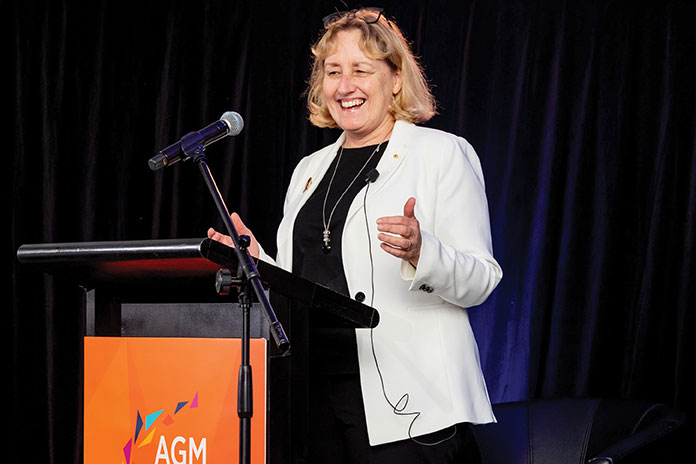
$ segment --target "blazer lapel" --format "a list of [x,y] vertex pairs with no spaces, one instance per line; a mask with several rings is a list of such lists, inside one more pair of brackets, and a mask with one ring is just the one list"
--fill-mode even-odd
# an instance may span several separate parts
[[308,199],[315,191],[336,155],[345,137],[343,133],[332,146],[329,147],[326,153],[314,160],[310,160],[308,166],[303,169],[299,174],[299,178],[296,185],[290,187],[293,191],[288,193],[290,197],[283,220],[280,225],[278,237],[278,257],[282,256],[281,261],[284,267],[291,267],[292,249],[292,239],[294,226],[296,217],[301,209]]
[[292,223],[294,223],[295,217],[299,211],[309,198],[314,192],[326,173],[337,153],[344,139],[344,135],[341,135],[337,141],[330,147],[326,154],[308,166],[302,174],[301,180],[302,184],[297,186],[303,190],[294,193],[294,198],[288,210],[292,215]]

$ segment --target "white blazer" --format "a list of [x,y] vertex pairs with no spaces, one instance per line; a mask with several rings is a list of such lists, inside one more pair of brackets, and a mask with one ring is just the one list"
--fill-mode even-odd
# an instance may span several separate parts
[[[439,430],[459,422],[486,423],[495,421],[480,365],[477,345],[469,321],[466,308],[482,303],[502,279],[502,270],[492,255],[489,219],[484,181],[479,159],[471,145],[461,137],[397,120],[386,149],[377,167],[380,175],[370,187],[365,201],[369,227],[369,242],[363,209],[364,188],[355,198],[350,206],[342,236],[342,258],[350,295],[363,292],[380,314],[380,323],[373,333],[368,329],[356,329],[361,383],[370,444],[375,445],[409,438],[409,429],[413,437]],[[292,269],[293,228],[297,214],[320,182],[345,138],[342,134],[336,142],[302,159],[294,171],[286,196],[283,219],[277,233],[277,264],[288,271]],[[420,223],[423,241],[417,269],[380,249],[376,221],[379,217],[402,215],[404,205],[410,197],[416,198],[415,215]],[[370,249],[374,260],[374,297],[372,293]],[[389,402],[403,411],[396,412]],[[317,237],[317,246],[321,246],[321,237]]]

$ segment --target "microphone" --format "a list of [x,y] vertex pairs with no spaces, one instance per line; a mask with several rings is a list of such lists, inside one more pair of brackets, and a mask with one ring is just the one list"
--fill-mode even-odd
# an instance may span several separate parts
[[369,171],[366,174],[364,181],[369,184],[370,183],[372,183],[376,181],[380,174],[376,168],[374,168]]
[[148,164],[151,170],[155,171],[172,164],[190,159],[191,155],[202,146],[203,148],[229,135],[234,136],[240,134],[243,128],[244,124],[242,117],[237,113],[232,111],[228,111],[223,114],[220,119],[198,131],[187,134],[179,141],[165,148],[149,160]]

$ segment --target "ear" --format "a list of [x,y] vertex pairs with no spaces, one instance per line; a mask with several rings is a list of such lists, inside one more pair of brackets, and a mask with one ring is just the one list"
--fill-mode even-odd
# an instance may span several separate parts
[[399,93],[402,87],[402,74],[401,70],[397,70],[392,72],[394,81],[393,85],[392,94],[395,95]]

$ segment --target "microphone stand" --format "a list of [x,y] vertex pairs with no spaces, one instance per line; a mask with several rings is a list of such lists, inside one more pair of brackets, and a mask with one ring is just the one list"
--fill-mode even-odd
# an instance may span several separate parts
[[[238,261],[237,277],[240,281],[239,286],[239,303],[242,309],[243,315],[242,349],[238,380],[238,411],[240,435],[239,452],[240,456],[239,464],[250,464],[250,453],[251,433],[250,422],[253,415],[251,366],[249,362],[249,313],[252,295],[248,289],[251,288],[264,309],[270,324],[271,333],[277,346],[283,354],[289,354],[290,344],[281,324],[278,320],[264,291],[258,271],[247,249],[249,245],[249,238],[245,236],[239,236],[232,222],[231,217],[208,166],[203,143],[189,145],[185,140],[190,136],[185,136],[181,141],[182,150],[193,159],[199,169],[210,192],[234,246]],[[191,137],[196,137],[194,132]]]

